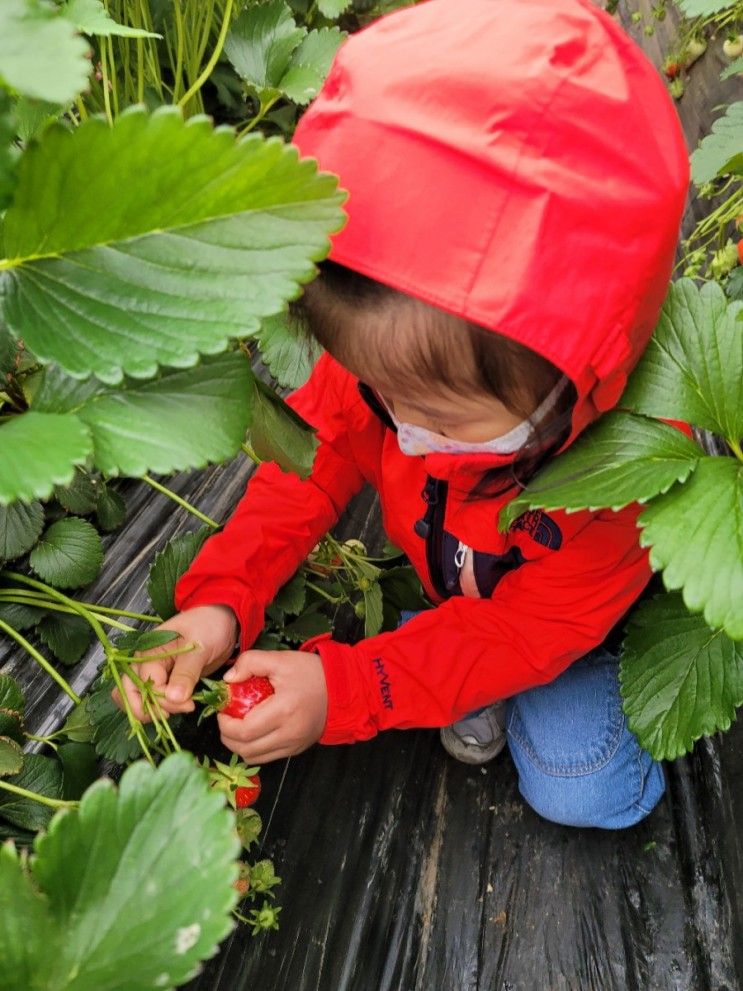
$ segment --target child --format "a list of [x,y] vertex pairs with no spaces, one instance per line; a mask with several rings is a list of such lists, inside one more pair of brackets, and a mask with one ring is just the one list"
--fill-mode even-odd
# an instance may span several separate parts
[[[250,763],[262,764],[322,743],[361,741],[386,728],[441,727],[446,749],[466,762],[488,761],[508,742],[525,799],[544,817],[568,824],[621,828],[644,818],[664,792],[662,771],[626,729],[619,696],[616,658],[599,645],[649,581],[647,555],[639,548],[635,506],[620,512],[526,513],[503,535],[497,529],[498,512],[545,460],[570,442],[599,414],[614,406],[657,321],[667,288],[688,184],[687,152],[674,108],[655,69],[612,19],[587,0],[432,0],[387,16],[345,42],[321,93],[300,123],[294,142],[347,188],[349,220],[299,307],[327,352],[289,403],[317,429],[320,443],[311,477],[303,481],[271,464],[260,466],[225,530],[210,539],[177,588],[178,615],[164,624],[201,648],[174,661],[143,661],[142,672],[163,689],[168,712],[191,711],[194,684],[230,657],[238,631],[242,652],[226,679],[268,675],[276,692],[242,721],[219,716],[223,742]],[[251,652],[266,606],[366,481],[380,493],[385,531],[410,559],[436,607],[389,631],[351,646],[320,638],[309,652]]]

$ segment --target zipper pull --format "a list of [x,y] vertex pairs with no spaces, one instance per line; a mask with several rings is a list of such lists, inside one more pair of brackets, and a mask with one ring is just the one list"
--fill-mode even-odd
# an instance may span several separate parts
[[454,556],[454,562],[458,573],[461,573],[465,563],[466,557],[469,547],[461,541],[459,541],[457,549]]

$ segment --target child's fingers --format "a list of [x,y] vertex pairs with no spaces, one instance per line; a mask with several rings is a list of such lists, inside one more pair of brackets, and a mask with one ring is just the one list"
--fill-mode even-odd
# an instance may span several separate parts
[[301,750],[293,749],[283,741],[279,734],[272,734],[262,740],[259,746],[253,745],[247,746],[238,740],[233,740],[223,737],[223,742],[228,749],[237,754],[247,763],[253,765],[263,765],[273,761],[291,756]]
[[238,682],[246,680],[249,676],[256,676],[269,677],[274,674],[281,665],[283,652],[255,650],[248,650],[240,653],[223,677],[225,682]]
[[263,701],[242,718],[235,718],[221,713],[217,716],[220,733],[227,746],[226,739],[235,740],[247,746],[274,732],[284,724],[283,705],[275,695]]
[[165,690],[165,703],[168,707],[168,711],[188,712],[194,710],[194,704],[191,699],[194,689],[202,674],[205,665],[204,650],[197,649],[190,653],[177,656],[170,672]]

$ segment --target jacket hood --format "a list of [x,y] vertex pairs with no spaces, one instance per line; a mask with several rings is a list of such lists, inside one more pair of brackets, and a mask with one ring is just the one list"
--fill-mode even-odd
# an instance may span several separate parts
[[343,265],[524,344],[550,360],[573,381],[578,394],[569,441],[602,412],[615,405],[656,324],[667,291],[689,183],[688,152],[675,108],[655,67],[611,17],[588,0],[431,0],[386,16],[348,39],[339,51],[323,88],[300,122],[293,140],[302,154],[315,157],[321,169],[336,173],[349,194],[347,226],[333,238],[330,257]]

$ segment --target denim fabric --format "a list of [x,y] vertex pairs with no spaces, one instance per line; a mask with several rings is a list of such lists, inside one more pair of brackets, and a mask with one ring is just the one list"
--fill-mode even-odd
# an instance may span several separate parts
[[[565,825],[620,829],[636,824],[652,810],[663,795],[665,782],[662,766],[640,747],[634,735],[628,730],[621,706],[617,658],[601,647],[572,665],[553,682],[523,692],[507,700],[507,742],[519,776],[519,790],[530,806],[544,818]],[[416,614],[405,612],[401,618],[401,624]]]

